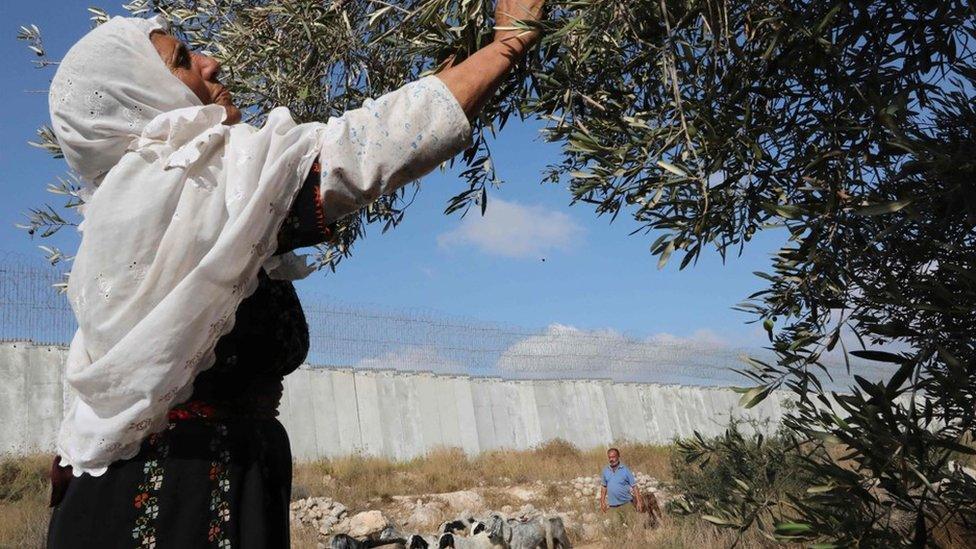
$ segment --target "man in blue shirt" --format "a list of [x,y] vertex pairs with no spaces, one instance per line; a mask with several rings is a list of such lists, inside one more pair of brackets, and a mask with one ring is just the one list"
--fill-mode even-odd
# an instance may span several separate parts
[[[638,511],[643,508],[643,501],[634,475],[627,467],[620,462],[620,451],[616,448],[610,448],[607,453],[608,466],[604,468],[602,475],[602,484],[600,505],[601,511],[605,512],[609,509],[615,509],[625,512],[633,510]],[[627,517],[621,517],[625,522]]]

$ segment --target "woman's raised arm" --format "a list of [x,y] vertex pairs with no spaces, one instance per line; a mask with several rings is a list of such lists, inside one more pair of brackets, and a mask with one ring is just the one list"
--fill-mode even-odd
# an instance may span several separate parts
[[[461,63],[398,89],[328,121],[320,146],[319,160],[321,172],[318,196],[322,214],[318,221],[327,225],[363,207],[380,196],[392,193],[407,183],[424,175],[469,146],[471,137],[470,123],[512,68],[538,38],[537,33],[505,29],[515,20],[538,20],[544,0],[500,0],[496,6],[496,34],[493,42]],[[294,241],[281,249],[289,249],[298,244]]]
[[469,120],[475,117],[503,80],[507,74],[537,40],[539,33],[507,29],[514,20],[537,21],[541,18],[544,0],[499,0],[496,5],[495,17],[496,21],[496,31],[494,41],[457,65],[449,67],[437,74],[458,101]]

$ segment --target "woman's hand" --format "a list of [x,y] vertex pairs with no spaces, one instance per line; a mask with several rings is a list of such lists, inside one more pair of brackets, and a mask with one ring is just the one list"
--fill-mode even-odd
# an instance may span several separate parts
[[457,65],[450,66],[436,75],[441,79],[452,93],[470,120],[476,117],[486,102],[494,93],[509,72],[538,38],[538,31],[505,30],[515,20],[537,20],[541,17],[544,0],[498,0],[496,7],[496,27],[504,27],[495,33],[495,40]]
[[542,15],[544,0],[499,0],[496,5],[495,12],[495,24],[496,30],[494,38],[495,41],[509,42],[515,40],[522,42],[521,46],[526,47],[538,39],[539,31],[527,31],[511,28],[516,20],[527,21],[539,21]]

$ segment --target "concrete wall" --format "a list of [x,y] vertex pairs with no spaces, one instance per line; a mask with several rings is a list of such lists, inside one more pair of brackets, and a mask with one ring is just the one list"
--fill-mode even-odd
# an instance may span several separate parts
[[0,342],[0,453],[43,451],[53,448],[53,444],[68,397],[65,393],[63,380],[63,365],[67,353],[66,348],[55,346],[39,346],[23,342]]
[[[459,447],[469,454],[497,448],[527,449],[554,438],[563,438],[583,448],[601,447],[614,442],[665,443],[698,431],[706,435],[720,434],[731,415],[760,417],[776,421],[782,416],[787,394],[776,394],[749,412],[737,407],[739,395],[728,389],[612,382],[604,380],[510,380],[394,371],[304,367],[287,377],[279,417],[288,430],[295,457],[301,460],[361,453],[406,460],[437,447]],[[0,342],[0,454],[50,451],[69,393],[63,378],[66,349],[23,342]]]

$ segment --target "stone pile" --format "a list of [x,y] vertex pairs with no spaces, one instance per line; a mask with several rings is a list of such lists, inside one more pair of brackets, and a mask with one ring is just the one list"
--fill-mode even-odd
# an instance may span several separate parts
[[291,521],[312,528],[323,536],[338,533],[334,527],[348,517],[348,510],[344,505],[327,497],[309,497],[293,501],[290,505]]
[[591,477],[581,476],[573,479],[570,484],[573,490],[573,494],[578,498],[599,498],[601,485],[601,480],[597,477]]
[[361,512],[350,516],[346,506],[327,497],[310,497],[297,500],[290,504],[290,513],[292,521],[314,529],[319,535],[324,537],[337,534],[346,534],[358,538],[372,538],[393,524],[381,511],[375,510]]

